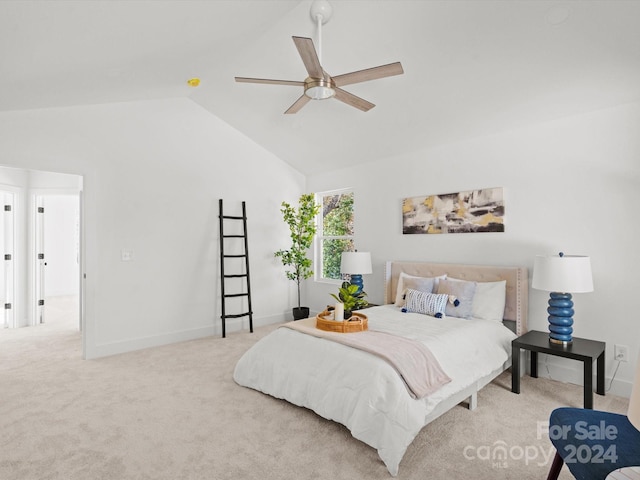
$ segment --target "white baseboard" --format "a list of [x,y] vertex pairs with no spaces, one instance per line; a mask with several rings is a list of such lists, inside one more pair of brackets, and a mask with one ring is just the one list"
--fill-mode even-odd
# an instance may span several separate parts
[[[557,381],[583,386],[583,377],[582,362],[574,361],[570,364],[560,364],[555,357],[540,353],[538,356],[538,376],[542,378],[550,378]],[[630,397],[633,384],[631,382],[614,378],[612,382],[611,376],[615,368],[616,361],[611,362],[607,362],[605,374],[605,390],[606,394],[611,394],[627,398]],[[594,390],[596,383],[596,366],[594,362],[593,371],[593,380]],[[527,358],[527,371],[529,374],[529,361]],[[613,362],[613,369],[609,366]]]
[[[218,319],[215,325],[193,329],[173,332],[164,334],[125,340],[121,341],[89,346],[85,349],[86,353],[86,359],[92,359],[120,354],[153,347],[155,347],[213,336],[222,336],[222,330],[221,321]],[[247,316],[235,319],[228,319],[226,323],[226,334],[242,331],[249,331],[249,321]],[[253,324],[254,328],[287,321],[285,314],[277,314],[253,319]]]
[[[226,333],[231,333],[241,331],[249,331],[249,320],[247,316],[235,319],[228,319],[226,322]],[[283,322],[289,320],[284,314],[277,314],[273,315],[252,319],[254,328]],[[215,326],[214,331],[215,329],[214,335],[222,336],[222,330],[221,321],[219,320]]]

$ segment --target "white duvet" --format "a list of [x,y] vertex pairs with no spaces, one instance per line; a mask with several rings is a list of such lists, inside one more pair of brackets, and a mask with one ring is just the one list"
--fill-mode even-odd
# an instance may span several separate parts
[[260,340],[243,355],[236,365],[233,378],[237,383],[312,410],[322,417],[341,423],[349,429],[354,437],[375,448],[391,475],[396,476],[400,462],[407,448],[428,420],[428,416],[441,401],[461,391],[502,366],[510,358],[511,342],[516,336],[500,323],[486,320],[467,320],[450,317],[441,319],[414,313],[402,313],[398,307],[386,305],[366,309],[370,330],[377,330],[417,340],[428,346],[452,381],[431,395],[421,399],[413,399],[395,370],[382,359],[371,354],[334,342],[301,333],[288,328],[279,328]]

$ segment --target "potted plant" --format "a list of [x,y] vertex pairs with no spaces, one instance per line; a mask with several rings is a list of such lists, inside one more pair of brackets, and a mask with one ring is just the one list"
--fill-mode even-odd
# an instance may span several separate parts
[[344,319],[347,320],[351,318],[353,311],[366,307],[368,304],[367,300],[365,299],[366,293],[363,291],[358,292],[360,286],[344,281],[339,289],[338,295],[329,294],[335,299],[344,304]]
[[274,255],[280,258],[284,266],[289,268],[286,272],[287,278],[296,282],[297,290],[298,306],[293,308],[294,321],[309,317],[309,307],[301,307],[301,281],[313,276],[312,261],[307,256],[308,251],[312,244],[316,228],[315,218],[320,210],[320,205],[315,202],[315,195],[312,193],[300,195],[297,209],[283,201],[281,205],[281,213],[290,230],[291,246],[288,250],[278,250]]

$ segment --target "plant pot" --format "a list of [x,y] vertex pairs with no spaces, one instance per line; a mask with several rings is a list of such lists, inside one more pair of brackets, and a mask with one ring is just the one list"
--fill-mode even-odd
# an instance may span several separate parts
[[294,307],[292,310],[294,320],[298,320],[308,318],[310,310],[309,307]]
[[347,310],[345,310],[344,313],[344,320],[349,320],[352,316],[352,312]]

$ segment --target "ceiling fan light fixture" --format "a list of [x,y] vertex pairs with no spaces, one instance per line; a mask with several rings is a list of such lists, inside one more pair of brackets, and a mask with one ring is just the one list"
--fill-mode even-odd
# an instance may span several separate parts
[[305,95],[310,98],[314,100],[322,100],[332,98],[335,94],[335,90],[329,87],[319,86],[314,86],[316,87],[311,87],[305,90]]
[[308,97],[314,100],[324,100],[335,96],[335,83],[330,78],[320,79],[316,79],[308,78],[305,82],[305,89],[304,94]]

